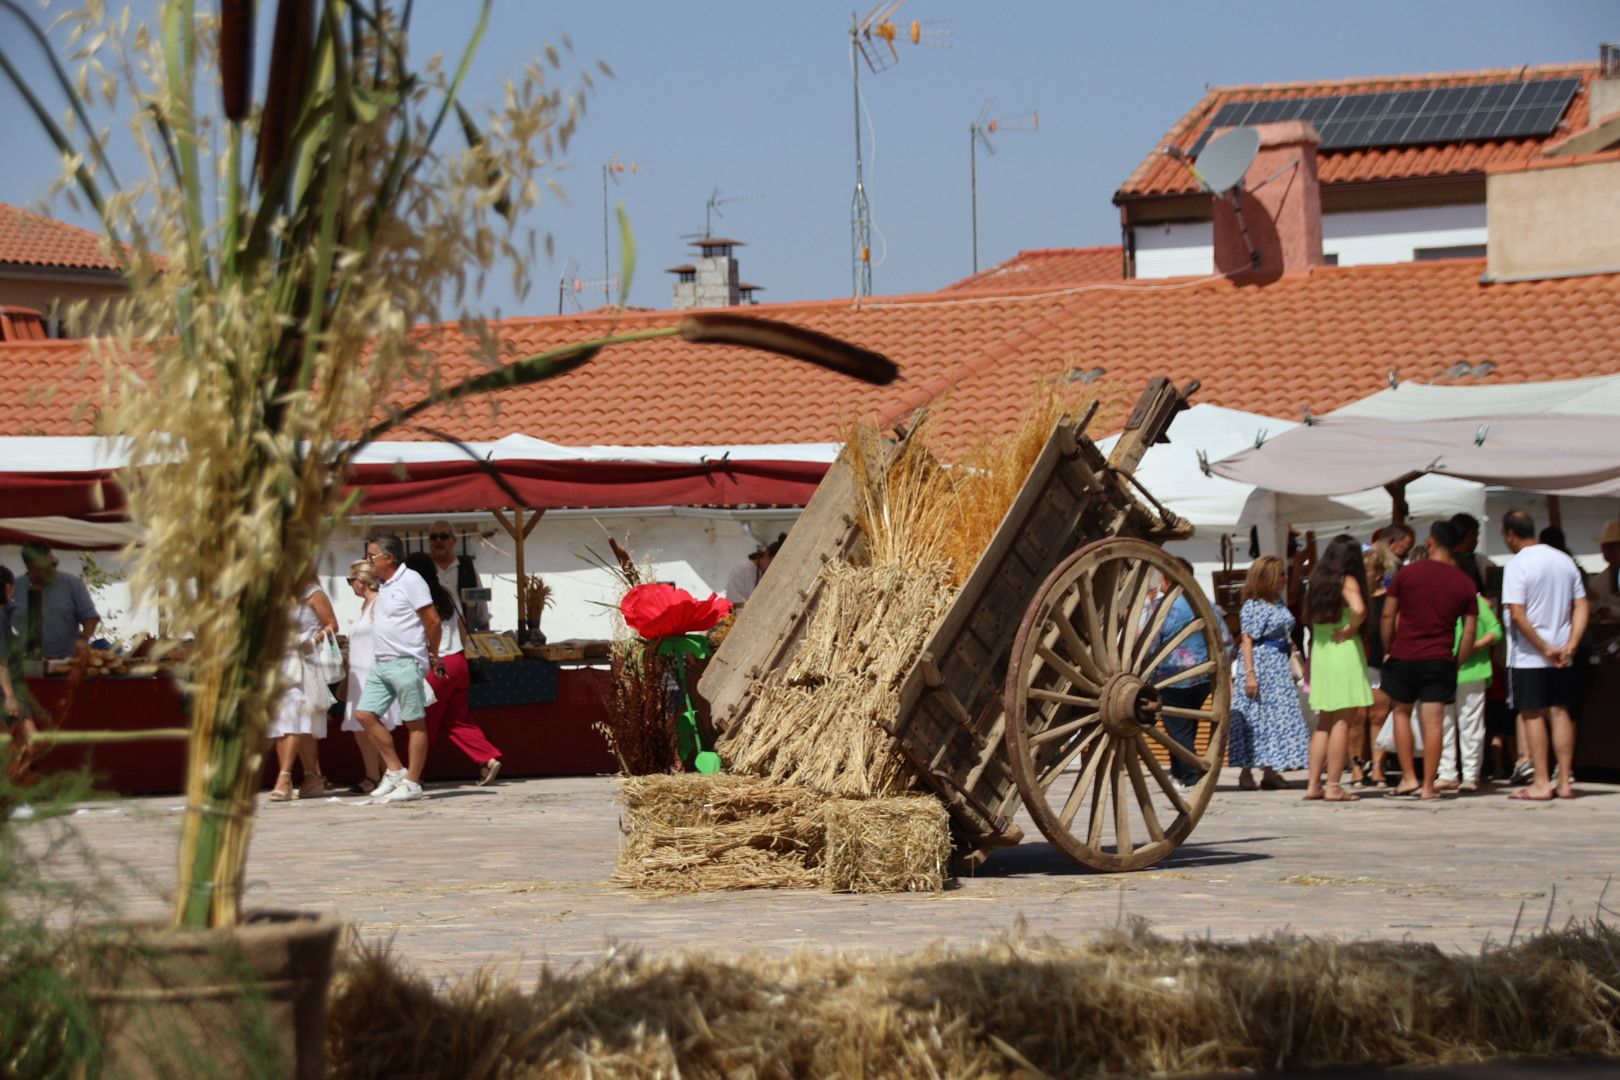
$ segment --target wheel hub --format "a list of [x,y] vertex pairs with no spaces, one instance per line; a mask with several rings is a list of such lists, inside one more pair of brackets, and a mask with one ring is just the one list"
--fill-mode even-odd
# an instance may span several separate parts
[[1103,725],[1112,735],[1123,738],[1133,738],[1142,727],[1154,725],[1160,719],[1162,706],[1159,692],[1133,673],[1118,673],[1111,677],[1103,688],[1100,697],[1100,718]]

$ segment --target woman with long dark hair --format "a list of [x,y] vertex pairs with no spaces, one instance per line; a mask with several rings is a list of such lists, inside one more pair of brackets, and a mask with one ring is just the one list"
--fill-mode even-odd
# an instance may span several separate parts
[[1357,802],[1359,797],[1345,791],[1340,782],[1347,758],[1349,722],[1373,701],[1366,669],[1366,654],[1361,637],[1367,614],[1367,588],[1361,546],[1353,535],[1339,534],[1328,544],[1308,577],[1304,620],[1311,628],[1310,706],[1319,716],[1310,743],[1306,800]]
[[431,556],[424,552],[416,552],[407,556],[405,564],[421,576],[428,585],[433,605],[441,620],[440,658],[442,674],[437,670],[428,672],[427,681],[437,699],[426,711],[426,722],[430,740],[436,740],[442,727],[453,743],[479,766],[478,783],[483,786],[493,781],[501,769],[500,751],[492,744],[482,729],[470,720],[468,699],[471,676],[464,651],[463,628],[454,600],[441,585]]

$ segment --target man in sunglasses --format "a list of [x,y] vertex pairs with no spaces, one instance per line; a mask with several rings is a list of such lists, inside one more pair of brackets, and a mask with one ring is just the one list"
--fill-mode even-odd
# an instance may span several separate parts
[[457,538],[448,522],[440,520],[432,524],[428,535],[429,551],[437,571],[440,584],[453,599],[458,613],[464,621],[468,632],[484,632],[489,629],[490,619],[487,602],[481,601],[465,602],[461,590],[481,587],[481,580],[470,555],[456,555]]

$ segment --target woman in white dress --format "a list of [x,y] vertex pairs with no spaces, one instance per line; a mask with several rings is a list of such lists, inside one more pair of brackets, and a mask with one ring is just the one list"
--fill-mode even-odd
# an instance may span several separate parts
[[[358,785],[363,794],[369,794],[381,779],[382,763],[376,746],[364,735],[355,715],[363,684],[374,662],[374,606],[378,593],[378,580],[369,560],[361,559],[351,564],[347,581],[362,604],[362,611],[351,624],[348,637],[348,674],[345,686],[345,717],[341,726],[344,731],[353,732],[364,763],[365,777]],[[379,720],[390,733],[400,725],[399,705],[396,701]]]
[[[304,660],[317,643],[335,636],[337,625],[333,608],[311,569],[300,584],[300,603],[295,614],[296,645],[285,661],[285,673],[291,682],[278,707],[268,735],[275,746],[280,772],[269,797],[274,802],[287,802],[299,797],[319,797],[333,790],[320,771],[316,742],[326,735],[327,710],[334,700],[312,665]],[[292,785],[294,760],[303,761],[304,781],[296,790]]]

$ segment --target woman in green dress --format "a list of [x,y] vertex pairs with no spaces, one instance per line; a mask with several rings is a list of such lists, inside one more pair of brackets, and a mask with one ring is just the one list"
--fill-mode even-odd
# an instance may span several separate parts
[[1309,704],[1318,717],[1310,742],[1307,790],[1304,799],[1343,802],[1359,802],[1359,797],[1345,791],[1340,782],[1347,761],[1349,724],[1372,700],[1362,636],[1367,614],[1367,590],[1361,547],[1355,537],[1343,533],[1329,542],[1309,576],[1304,611],[1312,636]]

